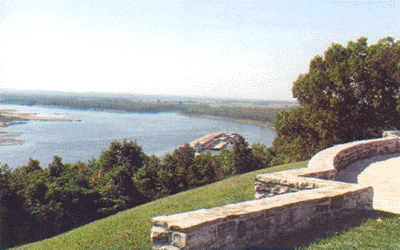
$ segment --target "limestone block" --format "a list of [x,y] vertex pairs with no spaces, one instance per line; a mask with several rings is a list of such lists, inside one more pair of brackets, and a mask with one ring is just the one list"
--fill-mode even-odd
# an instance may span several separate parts
[[350,210],[354,209],[358,209],[357,204],[358,197],[356,195],[351,197],[347,196],[346,195],[345,203],[343,205],[343,209]]
[[358,196],[357,204],[357,208],[359,209],[372,210],[373,208],[373,200],[374,194],[373,187],[366,187],[362,193]]
[[281,186],[276,186],[271,189],[271,193],[275,195],[276,194],[278,194],[278,190],[279,191]]
[[324,212],[322,213],[328,212],[329,208],[329,204],[319,204],[317,205],[316,206],[316,211],[317,213]]
[[392,130],[388,131],[384,131],[382,135],[382,137],[387,138],[385,137],[392,138],[400,138],[400,131],[398,130]]
[[283,186],[279,189],[278,194],[284,194],[288,192],[289,192],[289,187],[287,186]]
[[266,219],[262,217],[258,217],[250,218],[245,217],[241,219],[246,221],[246,228],[249,233],[257,231],[267,231],[269,230],[272,223],[271,222],[269,219]]
[[217,227],[216,223],[215,225],[198,228],[194,230],[187,233],[186,236],[186,249],[204,249],[209,248],[209,246],[216,244],[218,238],[217,236],[217,232],[216,225]]
[[182,249],[186,247],[186,235],[185,233],[177,232],[173,232],[172,235],[172,245]]
[[303,204],[305,205],[300,205],[292,209],[293,216],[292,221],[292,226],[299,228],[307,228],[309,221],[309,219],[308,218],[315,213],[315,206],[312,204]]
[[153,244],[153,245],[158,246],[169,245],[171,242],[170,238],[171,236],[171,232],[162,227],[157,226],[153,226],[151,230],[151,240]]
[[219,238],[225,239],[228,241],[230,241],[237,237],[236,230],[237,222],[235,221],[229,221],[218,225],[217,230],[217,234]]
[[338,196],[332,197],[331,200],[331,204],[330,209],[333,210],[337,210],[342,209],[345,203],[343,194]]
[[180,250],[180,248],[173,246],[164,246],[159,249],[161,250]]
[[283,225],[291,225],[293,221],[293,214],[292,210],[288,208],[284,208],[279,214],[279,217],[274,217],[278,220],[275,222],[282,226]]
[[238,222],[237,229],[237,238],[241,239],[246,236],[247,232],[247,224],[246,220],[242,220]]
[[256,192],[255,195],[255,199],[261,199],[266,197],[266,195],[267,194],[263,193]]

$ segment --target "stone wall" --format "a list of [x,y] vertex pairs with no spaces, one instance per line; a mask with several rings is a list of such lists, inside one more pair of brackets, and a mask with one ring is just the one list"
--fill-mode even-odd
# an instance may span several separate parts
[[372,210],[373,194],[372,187],[333,181],[337,172],[357,160],[378,155],[400,152],[400,144],[397,138],[378,139],[361,141],[340,145],[321,151],[310,160],[308,168],[257,175],[255,179],[255,200],[222,206],[209,209],[204,209],[178,214],[166,216],[159,216],[152,219],[153,227],[150,235],[155,249],[208,249],[258,247],[270,247],[275,246],[277,240],[286,236],[332,223],[345,217],[357,216],[363,211]]

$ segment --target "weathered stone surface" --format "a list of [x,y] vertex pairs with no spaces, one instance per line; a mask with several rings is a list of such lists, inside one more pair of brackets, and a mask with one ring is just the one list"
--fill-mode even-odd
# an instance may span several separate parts
[[213,246],[216,241],[217,243],[217,231],[216,226],[218,225],[212,225],[208,227],[197,228],[187,233],[187,243],[186,248],[189,249],[202,249],[211,248],[212,244]]
[[173,246],[164,246],[159,249],[161,250],[179,250],[180,248]]
[[172,235],[172,245],[177,247],[180,248],[185,248],[186,246],[186,235],[185,233],[177,232],[173,232]]
[[284,171],[270,174],[256,175],[255,180],[255,196],[257,200],[253,200],[209,209],[202,209],[185,213],[166,216],[159,216],[152,219],[153,227],[151,234],[153,245],[159,249],[207,249],[257,247],[267,247],[268,242],[272,242],[293,232],[313,228],[335,222],[344,215],[356,215],[362,210],[371,210],[373,201],[373,191],[372,187],[333,181],[338,170],[345,168],[352,162],[379,154],[384,154],[400,152],[400,141],[396,138],[384,138],[382,139],[368,140],[343,144],[321,151],[310,160],[308,168]]
[[172,242],[170,242],[171,232],[167,230],[164,228],[156,226],[153,226],[151,230],[151,239],[153,243],[153,245],[157,246],[161,246],[168,245]]

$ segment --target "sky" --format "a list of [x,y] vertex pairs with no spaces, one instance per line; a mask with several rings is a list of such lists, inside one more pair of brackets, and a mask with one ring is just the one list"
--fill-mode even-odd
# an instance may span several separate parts
[[0,5],[0,90],[50,90],[72,92],[101,92],[155,95],[209,97],[266,100],[292,100],[292,85],[300,74],[307,73],[310,60],[317,55],[322,55],[334,42],[346,46],[349,41],[354,41],[363,36],[367,37],[370,45],[389,35],[397,41],[400,37],[400,1],[383,0],[367,1],[355,0],[331,1],[219,0],[133,1],[113,0],[53,0],[1,0]]

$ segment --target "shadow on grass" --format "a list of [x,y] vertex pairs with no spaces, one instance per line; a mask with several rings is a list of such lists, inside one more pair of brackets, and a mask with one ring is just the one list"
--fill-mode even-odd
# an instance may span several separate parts
[[338,219],[332,220],[328,222],[315,225],[311,228],[304,230],[299,231],[289,234],[279,234],[276,240],[265,243],[265,246],[271,246],[264,248],[258,248],[261,249],[304,249],[312,243],[315,243],[325,238],[328,238],[337,235],[341,234],[352,228],[360,226],[363,223],[370,219],[387,218],[395,217],[399,215],[381,211],[377,210],[371,211],[361,211],[355,215],[344,216]]

